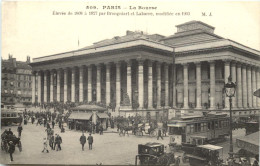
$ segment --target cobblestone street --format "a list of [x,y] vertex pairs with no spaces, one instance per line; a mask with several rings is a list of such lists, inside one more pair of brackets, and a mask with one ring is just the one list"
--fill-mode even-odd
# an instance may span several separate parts
[[[81,133],[77,131],[72,131],[68,130],[64,133],[60,133],[58,126],[54,126],[55,134],[58,133],[62,137],[63,143],[61,144],[62,150],[60,151],[54,151],[49,149],[50,153],[42,153],[43,145],[43,138],[47,135],[44,127],[39,125],[37,126],[30,123],[27,125],[23,125],[22,140],[22,145],[23,149],[20,153],[17,147],[14,155],[14,160],[11,164],[76,164],[94,164],[94,165],[102,163],[104,165],[134,165],[135,161],[135,156],[138,152],[137,150],[138,144],[142,143],[153,142],[159,142],[165,145],[169,144],[169,137],[164,137],[164,140],[158,140],[154,137],[145,136],[141,137],[137,137],[131,134],[128,136],[124,136],[120,137],[117,132],[115,134],[116,128],[112,132],[110,128],[107,133],[106,130],[104,134],[105,135],[93,134],[94,139],[93,150],[88,150],[88,144],[85,145],[85,151],[81,151],[81,145],[79,140]],[[222,143],[216,144],[223,147],[223,157],[225,160],[228,156],[229,146],[229,141],[227,138],[227,141]],[[235,144],[235,138],[239,137],[244,135],[244,129],[241,129],[233,131],[234,145],[234,151],[235,153],[238,149]],[[5,164],[10,164],[9,154],[3,151],[1,151],[0,163]],[[17,135],[17,126],[11,126],[13,132]],[[2,130],[6,129],[9,127],[3,127]],[[84,135],[88,136],[88,132]]]
[[[169,144],[169,137],[165,137],[165,139],[157,141],[157,138],[152,138],[148,136],[138,137],[132,135],[121,137],[116,133],[105,133],[102,135],[94,134],[93,137],[94,137],[93,150],[88,150],[88,146],[89,145],[85,144],[85,151],[81,151],[81,145],[79,140],[81,133],[77,131],[70,131],[68,130],[64,133],[60,133],[58,126],[55,126],[55,134],[58,133],[62,138],[61,151],[54,151],[49,149],[50,153],[42,153],[43,145],[43,138],[47,135],[43,126],[38,126],[30,124],[23,126],[22,139],[22,145],[23,149],[20,153],[17,147],[14,155],[14,160],[12,164],[78,164],[94,164],[99,163],[113,165],[133,165],[135,162],[135,156],[138,152],[137,153],[138,144],[142,143],[153,142],[159,142],[165,144]],[[0,163],[6,164],[10,164],[9,154],[3,151],[1,151]],[[12,130],[17,136],[17,126],[13,126]],[[8,127],[3,127],[2,131],[5,129]],[[88,133],[85,134],[88,136]]]

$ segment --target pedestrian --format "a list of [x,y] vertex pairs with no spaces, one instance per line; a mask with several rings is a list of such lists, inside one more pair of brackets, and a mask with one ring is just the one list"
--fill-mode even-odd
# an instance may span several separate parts
[[92,150],[93,138],[91,135],[91,133],[90,133],[87,139],[89,144],[89,150]]
[[9,146],[8,153],[9,151],[11,161],[13,161],[13,157],[12,154],[13,154],[15,150],[15,146],[12,141],[9,142]]
[[32,125],[34,123],[35,119],[35,117],[33,115],[31,118]]
[[63,125],[61,125],[61,133],[64,133],[65,131],[65,127],[64,129]]
[[55,134],[54,143],[54,151],[56,148],[58,140],[57,135],[57,134]]
[[157,140],[159,140],[160,136],[163,141],[163,139],[161,129],[159,129],[158,132]]
[[47,124],[47,128],[50,128],[50,124],[48,122]]
[[11,128],[8,129],[10,130],[5,133],[8,135],[13,135],[13,131],[12,133]]
[[43,119],[44,127],[46,127],[47,122],[46,118]]
[[47,153],[49,153],[47,143],[47,139],[45,137],[43,143],[43,148],[42,152],[44,152],[46,150]]
[[259,166],[259,154],[255,156],[255,160],[253,164],[253,166]]
[[61,148],[62,139],[57,133],[57,151],[62,149]]
[[52,150],[55,150],[54,145],[54,136],[53,134],[50,138],[49,142],[49,146],[50,146]]
[[21,137],[21,133],[23,129],[21,125],[20,123],[17,129],[19,139]]
[[55,123],[54,119],[53,121],[52,119],[52,129],[54,129]]
[[103,126],[104,125],[100,124],[100,135],[103,135]]
[[80,138],[80,142],[82,146],[82,151],[84,151],[84,146],[86,142],[86,137],[83,132],[82,135]]

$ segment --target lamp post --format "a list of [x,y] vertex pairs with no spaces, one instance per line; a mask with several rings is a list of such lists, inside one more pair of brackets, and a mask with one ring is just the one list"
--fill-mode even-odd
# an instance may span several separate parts
[[236,87],[235,83],[232,82],[232,79],[229,75],[228,81],[229,82],[225,84],[225,89],[226,97],[229,97],[230,109],[230,147],[229,151],[230,159],[233,159],[233,148],[232,133],[232,97],[236,96],[235,95]]

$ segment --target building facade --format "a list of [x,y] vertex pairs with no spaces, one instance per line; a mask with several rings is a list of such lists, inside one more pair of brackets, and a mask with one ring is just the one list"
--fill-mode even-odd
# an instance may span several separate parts
[[1,98],[1,102],[8,105],[13,105],[17,103],[26,104],[24,105],[31,104],[32,100],[32,78],[31,80],[32,74],[32,70],[31,66],[29,66],[30,61],[30,57],[27,57],[27,61],[26,62],[16,61],[16,58],[14,58],[10,55],[9,54],[9,59],[5,60],[2,60],[2,71]]
[[94,101],[115,106],[115,112],[120,113],[126,112],[130,115],[137,112],[145,116],[158,116],[163,113],[165,109],[172,108],[184,110],[224,110],[230,107],[224,92],[224,85],[227,81],[228,77],[232,75],[232,81],[237,83],[237,92],[232,104],[233,108],[240,110],[250,110],[255,111],[260,109],[260,100],[253,96],[253,92],[260,87],[260,52],[228,39],[226,39],[214,34],[214,27],[199,21],[191,21],[177,26],[177,33],[167,37],[157,34],[148,35],[141,32],[135,32],[127,31],[125,36],[116,37],[98,42],[92,45],[79,50],[42,57],[33,59],[31,65],[33,69],[32,90],[32,102],[44,103],[51,102],[85,102]]

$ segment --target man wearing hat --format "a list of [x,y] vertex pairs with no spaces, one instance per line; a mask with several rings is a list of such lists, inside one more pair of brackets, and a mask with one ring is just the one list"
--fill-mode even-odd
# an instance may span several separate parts
[[8,153],[9,151],[11,161],[13,161],[13,158],[12,154],[13,154],[15,150],[15,146],[11,140],[9,143],[9,148]]

